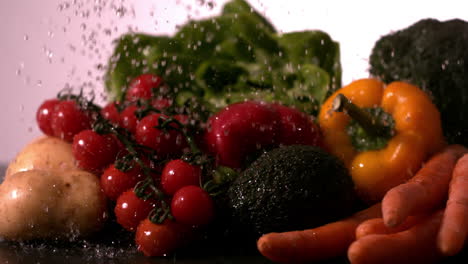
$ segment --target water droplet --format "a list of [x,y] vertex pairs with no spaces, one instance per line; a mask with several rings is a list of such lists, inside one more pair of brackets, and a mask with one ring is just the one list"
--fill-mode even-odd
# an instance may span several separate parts
[[121,6],[115,9],[115,14],[119,17],[124,17],[127,11],[125,7]]

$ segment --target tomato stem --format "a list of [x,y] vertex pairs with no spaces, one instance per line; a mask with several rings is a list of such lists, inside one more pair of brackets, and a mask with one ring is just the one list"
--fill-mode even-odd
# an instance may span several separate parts
[[[159,120],[159,123],[158,128],[161,129],[173,129],[180,132],[183,135],[187,142],[193,155],[199,155],[201,152],[197,145],[196,145],[195,141],[193,137],[187,133],[186,129],[184,129],[186,126],[180,122],[180,121],[173,117],[165,118],[161,116]],[[176,124],[176,127],[170,126],[171,122],[172,123]]]

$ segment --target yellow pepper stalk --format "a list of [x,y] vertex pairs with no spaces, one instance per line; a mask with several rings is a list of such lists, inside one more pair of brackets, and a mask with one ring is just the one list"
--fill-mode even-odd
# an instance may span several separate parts
[[363,199],[369,202],[379,201],[389,189],[410,179],[429,156],[442,148],[445,143],[443,136],[439,111],[431,101],[427,94],[417,87],[403,82],[394,82],[386,86],[381,81],[374,79],[360,79],[340,89],[330,96],[322,106],[319,116],[319,121],[324,137],[325,144],[329,151],[341,159],[349,169],[358,192]]

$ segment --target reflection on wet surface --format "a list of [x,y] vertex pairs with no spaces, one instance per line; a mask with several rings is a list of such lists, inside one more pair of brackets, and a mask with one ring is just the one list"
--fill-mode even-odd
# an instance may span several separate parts
[[28,245],[14,244],[6,242],[0,242],[0,263],[17,264],[32,264],[47,263],[51,264],[60,263],[80,264],[84,263],[95,264],[101,263],[112,264],[124,263],[129,264],[165,264],[174,263],[187,264],[210,263],[250,263],[255,264],[272,263],[260,256],[190,256],[174,256],[162,258],[152,258],[146,257],[140,254],[131,246],[127,248],[99,245],[92,245],[86,248],[81,247],[73,248],[68,248],[40,245]]

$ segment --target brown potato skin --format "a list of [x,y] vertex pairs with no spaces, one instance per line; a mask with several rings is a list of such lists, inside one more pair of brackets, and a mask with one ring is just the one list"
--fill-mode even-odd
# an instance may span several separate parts
[[21,171],[34,170],[52,170],[65,171],[78,169],[72,151],[72,145],[69,143],[57,138],[47,136],[43,136],[34,140],[23,148],[9,165],[4,178],[7,178],[11,175]]
[[52,172],[35,170],[31,171],[20,172],[5,179],[0,188],[0,228],[0,236],[10,240],[25,240],[43,237],[52,237],[58,235],[58,229],[54,229],[55,222],[58,204],[64,194],[60,187],[61,179]]
[[105,197],[100,187],[98,178],[89,172],[78,170],[62,172],[37,170],[30,170],[10,175],[0,186],[0,233],[0,237],[10,240],[55,239],[74,239],[91,234],[101,228],[107,217]]
[[57,223],[65,223],[64,227],[67,233],[74,232],[74,235],[85,236],[89,235],[101,228],[108,216],[107,211],[106,198],[100,186],[99,178],[89,172],[81,170],[75,170],[71,171],[66,171],[61,173],[63,184],[64,193],[63,200],[57,209],[60,213]]

